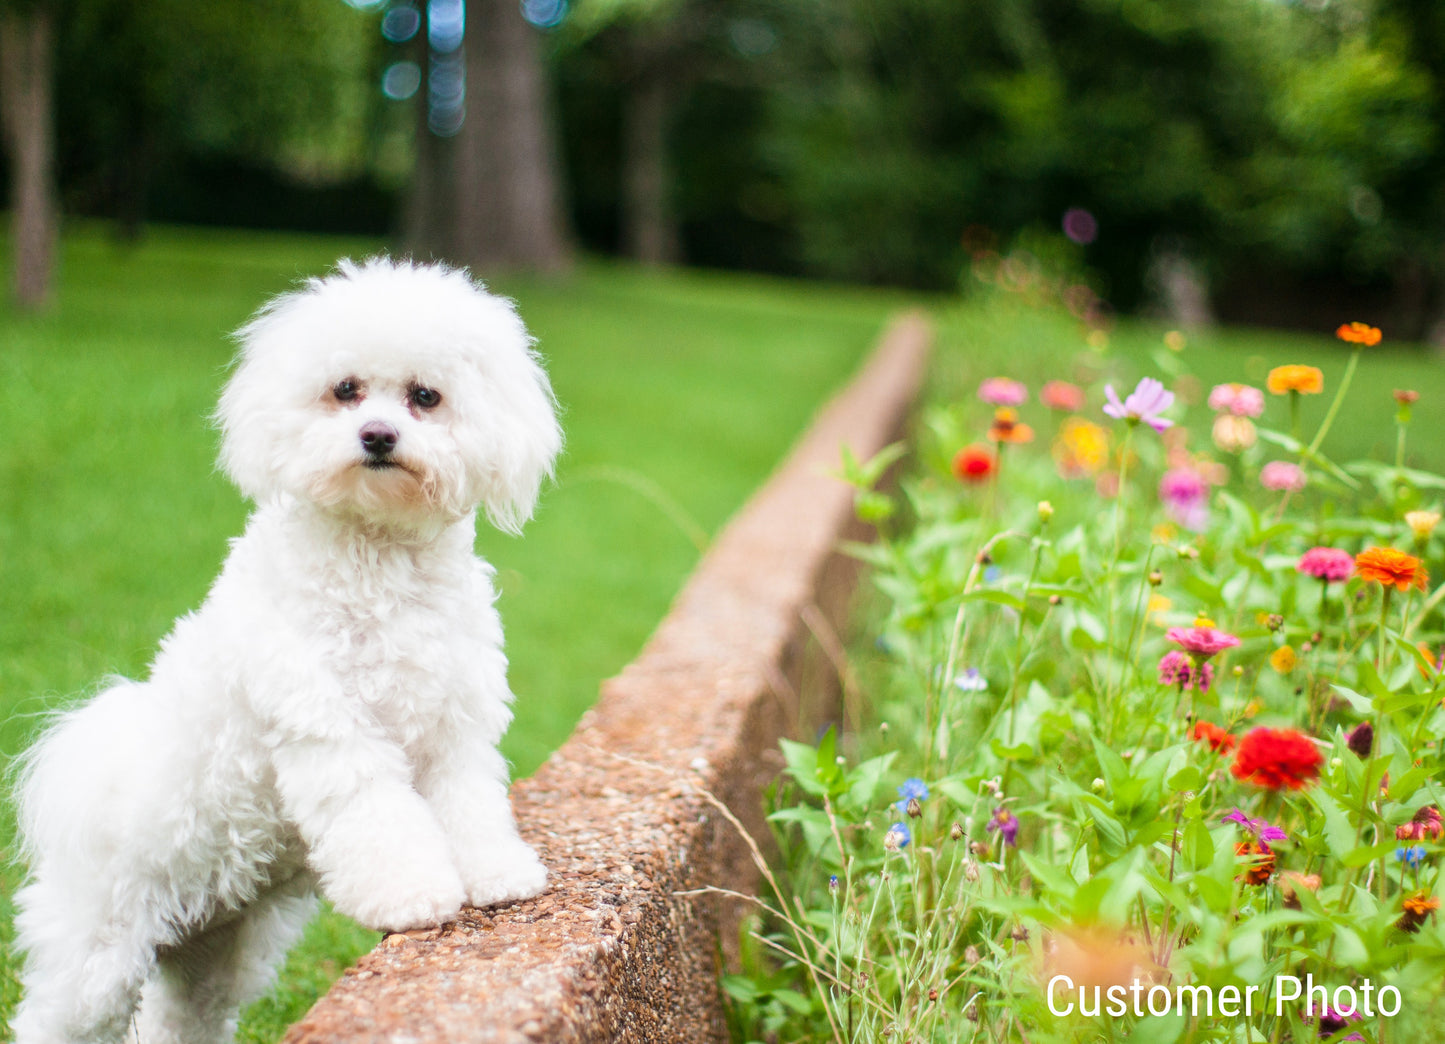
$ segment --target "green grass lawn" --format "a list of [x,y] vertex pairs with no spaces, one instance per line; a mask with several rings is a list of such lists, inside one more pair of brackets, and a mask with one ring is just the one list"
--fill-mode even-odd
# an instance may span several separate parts
[[[98,228],[80,228],[63,242],[57,306],[39,318],[0,312],[0,586],[4,607],[0,617],[0,751],[7,760],[23,748],[43,713],[93,689],[106,673],[141,675],[175,617],[198,605],[245,517],[246,505],[213,466],[217,436],[207,423],[232,353],[227,337],[263,299],[344,256],[376,251],[376,241],[155,228],[138,247],[116,244]],[[605,679],[635,655],[698,556],[696,533],[712,534],[763,479],[829,392],[845,380],[901,298],[892,294],[736,276],[652,273],[588,262],[565,280],[505,280],[497,289],[515,297],[547,360],[569,440],[557,477],[522,539],[484,532],[478,549],[498,567],[517,713],[506,747],[519,775],[528,773],[563,740]],[[333,914],[318,920],[291,961],[277,995],[252,1009],[241,1038],[273,1040],[374,937]],[[16,1001],[8,899],[21,874],[12,866],[0,878],[0,938],[7,946],[0,977],[0,1022]],[[0,842],[12,839],[8,806],[0,806]]]

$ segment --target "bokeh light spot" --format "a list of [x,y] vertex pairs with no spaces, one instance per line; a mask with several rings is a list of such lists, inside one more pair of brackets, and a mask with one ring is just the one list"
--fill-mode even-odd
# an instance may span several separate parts
[[521,0],[520,7],[524,19],[536,27],[547,29],[554,28],[564,22],[569,10],[568,0]]
[[381,22],[381,33],[391,43],[403,43],[415,36],[421,25],[421,14],[418,8],[408,3],[395,5],[387,11]]
[[414,96],[420,86],[422,76],[420,66],[414,61],[400,61],[387,66],[382,75],[382,90],[386,97],[396,100],[405,100]]
[[1089,211],[1078,207],[1067,209],[1062,220],[1062,229],[1067,238],[1076,243],[1083,245],[1091,244],[1097,237],[1099,229],[1097,220]]

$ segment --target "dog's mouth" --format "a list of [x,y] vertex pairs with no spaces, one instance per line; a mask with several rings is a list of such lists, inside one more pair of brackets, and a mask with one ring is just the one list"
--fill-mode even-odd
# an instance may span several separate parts
[[363,466],[369,470],[380,471],[394,469],[402,467],[399,463],[390,458],[384,457],[380,458],[374,457],[370,457],[363,462]]

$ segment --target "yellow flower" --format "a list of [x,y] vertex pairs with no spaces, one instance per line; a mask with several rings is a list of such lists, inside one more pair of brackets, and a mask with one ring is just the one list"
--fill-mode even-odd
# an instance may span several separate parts
[[1276,395],[1283,395],[1293,391],[1303,394],[1317,394],[1323,392],[1323,373],[1316,367],[1294,364],[1274,368],[1269,372],[1266,384],[1269,392]]
[[1269,658],[1270,665],[1280,674],[1289,674],[1297,664],[1297,657],[1295,651],[1287,644],[1276,649]]
[[1172,606],[1172,601],[1167,597],[1153,593],[1149,599],[1147,606],[1147,616],[1154,625],[1162,627],[1167,625],[1164,615]]
[[1080,478],[1096,475],[1107,465],[1109,457],[1109,435],[1106,429],[1082,418],[1072,417],[1065,421],[1052,444],[1052,454],[1059,471],[1065,478]]
[[1416,510],[1405,513],[1404,519],[1417,540],[1423,542],[1429,539],[1434,530],[1441,520],[1442,516],[1440,512],[1425,510]]
[[1164,343],[1171,351],[1180,352],[1186,347],[1186,339],[1183,333],[1177,330],[1170,330],[1164,336]]
[[1199,612],[1196,616],[1193,626],[1197,628],[1217,628],[1218,624],[1202,612]]

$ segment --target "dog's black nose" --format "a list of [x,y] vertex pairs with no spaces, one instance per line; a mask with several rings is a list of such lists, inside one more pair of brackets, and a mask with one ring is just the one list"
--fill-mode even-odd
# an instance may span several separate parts
[[365,452],[371,457],[380,458],[389,455],[394,449],[399,437],[398,432],[390,425],[381,421],[370,421],[359,430],[359,436]]

